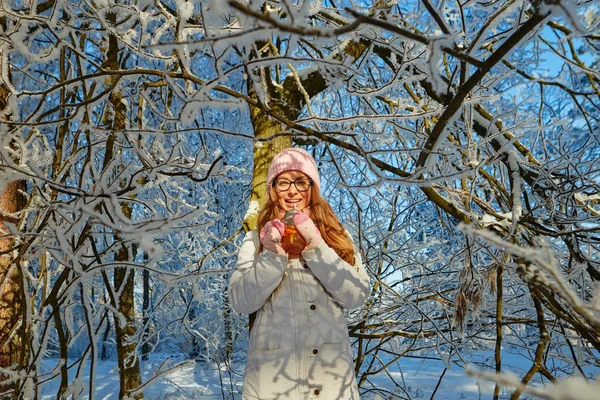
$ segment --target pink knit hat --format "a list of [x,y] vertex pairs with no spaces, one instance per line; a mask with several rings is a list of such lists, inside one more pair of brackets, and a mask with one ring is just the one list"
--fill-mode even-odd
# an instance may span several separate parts
[[269,167],[267,178],[267,192],[268,192],[274,179],[280,174],[286,171],[296,170],[306,174],[311,179],[318,190],[320,190],[320,179],[316,163],[313,157],[306,151],[300,148],[288,148],[275,156]]

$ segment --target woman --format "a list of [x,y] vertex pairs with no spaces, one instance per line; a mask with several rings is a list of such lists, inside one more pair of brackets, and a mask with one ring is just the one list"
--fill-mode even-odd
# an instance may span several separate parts
[[[258,229],[248,232],[241,245],[236,268],[231,277],[228,293],[232,308],[243,314],[257,313],[251,330],[242,398],[246,400],[289,399],[319,399],[342,400],[359,399],[348,333],[342,308],[351,309],[363,304],[369,291],[369,278],[362,265],[361,259],[350,238],[328,204],[320,195],[320,179],[315,161],[306,150],[291,148],[280,152],[270,165],[267,178],[268,199],[259,216]],[[292,221],[307,243],[301,253],[292,254],[282,240],[284,229],[282,219],[285,212],[294,209],[298,210]]]

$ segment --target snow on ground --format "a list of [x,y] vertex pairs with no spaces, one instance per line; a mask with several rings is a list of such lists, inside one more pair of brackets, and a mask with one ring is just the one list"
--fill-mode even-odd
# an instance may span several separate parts
[[[202,399],[206,400],[227,399],[240,399],[244,367],[243,363],[235,363],[228,368],[223,367],[220,372],[216,365],[173,357],[169,358],[154,356],[148,361],[143,361],[141,365],[144,382],[148,381],[154,372],[160,368],[164,370],[177,364],[182,363],[179,367],[158,378],[143,391],[146,399]],[[395,364],[388,369],[389,375],[405,389],[413,399],[429,399],[445,366],[441,361],[403,358],[400,365]],[[466,375],[464,369],[452,364],[445,374],[434,398],[438,400],[471,399],[491,399],[495,384],[488,381],[480,381]],[[118,399],[119,379],[115,361],[99,361],[97,366],[95,399]],[[393,392],[404,393],[401,389],[395,388],[387,373],[383,372],[371,378],[362,388],[383,387]],[[510,371],[522,375],[531,364],[522,357],[506,353],[502,362],[511,366]],[[55,399],[60,380],[56,378],[42,386],[42,399]],[[89,384],[87,368],[83,375],[84,393],[74,398],[88,398],[87,393]],[[44,365],[46,372],[57,364],[57,359],[47,359]],[[512,390],[502,389],[501,398],[508,398]],[[362,400],[383,399],[368,394],[361,397]],[[481,354],[482,358],[491,357],[491,354]],[[596,375],[600,372],[599,368],[592,372]]]
[[[173,357],[159,356],[154,355],[150,360],[141,362],[142,380],[147,383],[158,370],[164,371],[171,368],[178,364],[180,365],[156,379],[144,390],[144,398],[149,399],[204,399],[208,400],[219,399],[238,399],[242,396],[232,396],[231,393],[240,393],[243,379],[243,364],[236,364],[228,368],[223,368],[220,372],[215,364],[209,364],[192,360],[184,360],[177,356]],[[118,399],[119,389],[119,378],[116,360],[100,361],[97,364],[95,399],[100,400]],[[42,386],[42,400],[55,399],[60,382],[58,377]],[[83,372],[84,393],[74,398],[88,399],[89,386],[89,364]],[[45,370],[51,370],[59,360],[54,359],[49,359],[44,361]],[[75,371],[70,371],[70,377],[75,374]]]

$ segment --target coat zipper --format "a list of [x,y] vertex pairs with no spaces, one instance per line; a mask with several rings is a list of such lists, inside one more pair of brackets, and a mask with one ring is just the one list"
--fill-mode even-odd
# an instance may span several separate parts
[[[306,326],[307,322],[304,317],[306,301],[304,290],[300,284],[303,279],[301,271],[298,270],[299,259],[294,261],[291,270],[290,287],[293,279],[297,284],[290,288],[292,304],[292,308],[294,315],[294,320],[296,324],[295,334],[296,344],[295,342],[296,350],[297,366],[296,370],[297,376],[297,382],[302,383],[297,386],[297,398],[302,399],[305,392],[309,391],[308,382],[308,349],[306,341]],[[294,288],[298,288],[299,293],[294,296]],[[295,301],[299,294],[299,303]]]
[[[299,375],[300,360],[298,348],[299,326],[301,326],[298,322],[295,301],[293,279],[294,281],[294,275],[293,264],[291,269],[290,267],[289,282],[289,287],[292,306],[292,310],[294,321],[294,334],[295,340],[294,344],[295,348],[296,364],[296,379],[298,383],[300,373]],[[296,398],[300,400],[300,396],[299,384],[296,387]]]

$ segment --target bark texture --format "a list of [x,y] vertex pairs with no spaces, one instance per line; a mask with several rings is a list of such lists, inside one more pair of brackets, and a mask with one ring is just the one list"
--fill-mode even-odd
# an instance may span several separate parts
[[[16,371],[25,366],[27,361],[27,327],[23,320],[26,305],[23,290],[23,278],[19,259],[14,251],[15,239],[8,234],[8,224],[18,225],[19,218],[14,214],[22,210],[26,203],[25,198],[22,193],[26,188],[25,182],[20,180],[8,183],[0,198],[0,368],[12,368]],[[12,392],[11,398],[18,398],[19,380],[12,380],[6,384],[1,384],[7,380],[8,376],[0,373],[0,393]]]

